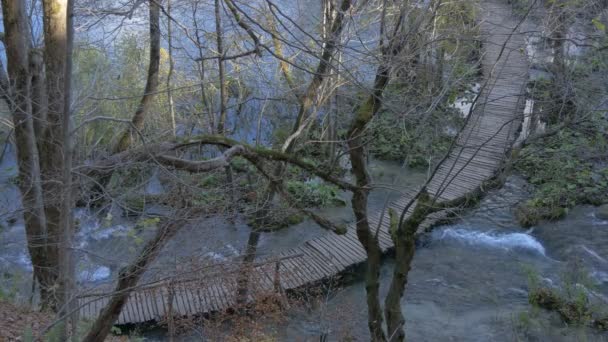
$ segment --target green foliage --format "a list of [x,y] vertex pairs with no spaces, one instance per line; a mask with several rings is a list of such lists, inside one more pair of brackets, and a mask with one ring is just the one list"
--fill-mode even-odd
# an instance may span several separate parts
[[113,326],[110,331],[112,334],[117,335],[122,335],[122,331],[119,327],[115,326]]
[[160,218],[154,217],[150,217],[152,218],[144,218],[139,220],[136,224],[135,228],[142,230],[140,229],[152,228],[156,226],[160,221]]
[[22,341],[25,342],[33,342],[35,341],[34,336],[33,330],[32,330],[31,326],[28,325],[25,329],[25,330],[22,336]]
[[524,15],[528,10],[533,2],[534,1],[528,0],[511,0],[510,2],[514,13],[518,15]]
[[63,341],[62,340],[62,333],[65,328],[65,321],[61,321],[54,326],[48,331],[44,337],[44,342],[65,342]]
[[[86,101],[75,114],[76,124],[93,116],[101,116],[122,119],[130,119],[137,109],[145,86],[149,61],[148,44],[139,34],[126,34],[116,42],[113,50],[104,50],[89,46],[76,46],[74,53],[74,88],[82,90],[86,95],[91,95],[104,100],[92,101]],[[127,127],[124,123],[101,120],[89,123],[81,130],[82,138],[81,142],[87,145],[98,144],[102,146],[109,146],[113,141],[117,132],[121,132]],[[168,101],[165,95],[155,96],[149,120],[146,120],[146,127],[159,128],[167,128],[171,119],[167,116]],[[161,85],[168,76],[169,62],[168,53],[162,48],[159,75]],[[174,85],[184,81],[185,77],[177,71],[173,75]],[[180,100],[181,93],[177,91],[173,93],[176,103]]]
[[13,302],[15,301],[19,293],[19,287],[22,280],[23,275],[21,273],[17,273],[13,274],[5,272],[2,276],[2,283],[0,286],[0,301],[4,301]]
[[[459,51],[469,51],[472,46],[462,46],[475,43],[472,39],[462,39],[462,37],[468,34],[475,35],[478,31],[477,19],[478,17],[476,3],[469,1],[450,1],[442,4],[438,10],[436,22],[437,28],[445,38],[438,44],[449,53],[453,54]],[[458,26],[458,29],[453,29]]]
[[567,270],[562,274],[561,283],[559,288],[551,288],[543,286],[538,281],[531,284],[528,298],[530,303],[534,306],[557,312],[565,323],[581,325],[590,325],[600,329],[606,329],[608,327],[603,324],[608,321],[608,313],[604,310],[605,303],[593,305],[589,293],[589,289],[593,289],[595,285],[585,268],[581,266],[579,262],[575,262],[568,265]]
[[248,223],[251,227],[255,228],[261,231],[274,231],[298,224],[304,221],[305,217],[296,210],[291,208],[280,206],[281,207],[276,207],[269,211],[266,216],[260,219],[256,218],[257,212],[252,213],[252,216],[249,218]]
[[204,174],[198,184],[201,187],[215,187],[221,185],[226,182],[225,181],[225,175],[224,175],[217,173],[213,173],[209,174]]
[[208,207],[213,205],[217,205],[219,203],[224,203],[227,199],[224,193],[216,192],[218,191],[209,192],[201,191],[199,196],[197,196],[191,201],[192,205],[198,207]]
[[345,206],[346,204],[339,196],[339,191],[337,187],[320,182],[305,182],[294,180],[286,181],[286,190],[302,205],[306,207],[315,207],[338,206]]
[[569,209],[579,204],[586,204],[599,205],[608,201],[608,168],[597,166],[595,159],[602,156],[606,156],[608,143],[606,135],[598,128],[602,125],[600,121],[596,121],[576,130],[566,129],[536,145],[530,145],[522,151],[516,163],[516,168],[537,188],[532,198],[516,209],[516,214],[522,226],[533,226],[543,219],[554,220],[562,218],[567,213]]
[[451,110],[433,113],[424,124],[422,120],[415,122],[411,122],[399,118],[382,115],[378,116],[371,124],[370,130],[372,135],[370,147],[370,152],[376,157],[383,160],[406,161],[409,167],[425,167],[445,154],[450,147],[453,137],[445,133],[445,128],[450,124],[456,127],[460,126],[462,119]]
[[[558,124],[567,119],[571,119],[577,114],[577,102],[585,102],[576,100],[574,94],[566,92],[567,87],[551,79],[542,78],[534,81],[529,82],[528,87],[531,97],[535,102],[535,110],[541,114],[543,120],[551,125]],[[580,78],[585,78],[581,71],[572,70],[571,72],[579,74]]]

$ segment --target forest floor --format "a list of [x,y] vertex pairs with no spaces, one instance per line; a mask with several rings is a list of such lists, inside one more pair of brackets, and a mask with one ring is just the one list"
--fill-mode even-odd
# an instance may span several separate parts
[[26,307],[13,304],[6,301],[0,301],[0,342],[11,341],[22,341],[29,326],[31,332],[34,334],[48,325],[53,319],[53,314],[34,311]]
[[[37,336],[41,330],[48,326],[55,318],[54,313],[36,311],[26,306],[19,306],[0,299],[0,342],[14,342],[21,341],[25,342],[34,341],[33,336]],[[105,341],[108,342],[118,342],[129,341],[129,336],[117,336],[109,335]]]

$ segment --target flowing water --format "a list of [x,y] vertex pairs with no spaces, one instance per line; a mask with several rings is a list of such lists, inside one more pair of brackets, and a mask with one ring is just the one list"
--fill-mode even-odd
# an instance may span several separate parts
[[[155,229],[140,225],[140,218],[128,216],[115,204],[110,209],[97,212],[83,208],[76,208],[75,215],[78,228],[75,240],[77,251],[77,280],[83,286],[96,286],[114,282],[120,268],[126,265],[136,256],[144,242],[153,236]],[[233,223],[228,222],[222,217],[204,219],[184,227],[166,246],[148,272],[148,277],[168,276],[175,271],[177,266],[183,266],[191,262],[228,262],[240,256],[245,247],[250,230],[244,218],[239,218]],[[20,211],[21,204],[19,190],[11,181],[16,175],[16,165],[14,147],[9,143],[0,164],[1,175],[0,184],[0,270],[5,276],[0,284],[5,288],[18,288],[17,299],[23,301],[29,297],[32,266],[26,247],[25,229]],[[411,187],[424,181],[426,173],[404,169],[393,162],[371,161],[370,170],[376,182],[382,188],[372,191],[369,199],[370,211],[377,211],[391,200],[399,196],[399,190]],[[272,255],[298,246],[304,241],[329,233],[310,220],[306,220],[290,228],[262,234],[258,249],[258,256]],[[321,208],[317,209],[318,213],[329,217],[337,223],[350,223],[354,219],[350,206]],[[142,188],[147,194],[160,194],[165,190],[155,172]],[[157,206],[151,206],[145,209],[146,217],[153,217],[164,209]],[[340,196],[345,202],[350,203],[349,195],[341,192]]]
[[[577,286],[587,286],[590,296],[605,304],[608,294],[608,222],[594,217],[595,207],[577,207],[562,221],[542,224],[528,231],[518,227],[509,208],[526,196],[526,183],[519,178],[511,178],[503,189],[494,192],[485,199],[478,208],[465,215],[456,223],[439,227],[419,241],[402,306],[405,312],[407,336],[413,341],[503,341],[526,340],[551,341],[606,341],[608,337],[592,330],[574,326],[568,327],[553,314],[532,310],[527,300],[531,273],[547,286],[564,287],[568,282],[563,278],[574,279],[574,269],[589,276],[591,280]],[[327,333],[330,340],[339,340],[348,336],[357,341],[369,340],[365,299],[365,287],[362,280],[343,288],[330,291],[322,302],[293,309],[287,321],[279,330],[283,340],[317,340],[321,334]],[[381,296],[386,295],[394,262],[389,258],[383,265],[381,273]]]
[[[575,325],[568,326],[554,313],[532,308],[528,301],[528,291],[534,278],[543,286],[562,289],[568,286],[585,289],[593,303],[602,303],[604,311],[608,302],[608,222],[595,217],[596,207],[585,206],[574,208],[563,221],[544,223],[527,231],[519,226],[511,213],[512,206],[528,197],[528,184],[520,178],[513,175],[502,189],[491,192],[478,207],[465,214],[456,223],[440,226],[419,240],[402,306],[406,316],[406,332],[411,341],[605,341],[608,337],[595,330]],[[281,323],[270,322],[268,330],[277,333],[280,341],[318,341],[321,335],[325,335],[328,341],[348,340],[369,341],[365,296],[365,285],[361,279],[338,288],[324,287],[322,296],[313,300],[309,299],[292,307]],[[386,296],[394,261],[387,257],[381,269],[381,297]],[[201,337],[200,332],[178,336],[178,341],[198,341]],[[157,331],[146,336],[151,340],[165,340],[164,332]],[[274,241],[282,246],[292,244],[282,238]],[[379,196],[372,202],[379,205],[385,197]],[[283,234],[296,238],[295,232],[289,233],[287,229]],[[303,240],[314,234],[301,232]]]
[[[545,286],[563,287],[573,274],[583,271],[591,279],[577,286],[585,286],[592,297],[605,302],[608,296],[608,222],[596,218],[594,207],[576,207],[562,221],[541,224],[529,231],[516,224],[510,208],[526,197],[528,189],[523,180],[512,176],[504,188],[493,192],[475,209],[466,214],[456,223],[439,227],[420,239],[410,274],[406,295],[402,303],[407,318],[406,329],[409,339],[416,341],[508,341],[516,340],[567,341],[579,340],[603,341],[608,339],[594,331],[565,325],[555,315],[532,310],[527,298],[531,273],[535,274]],[[114,208],[103,215],[83,209],[74,211],[80,227],[76,241],[79,247],[78,280],[82,285],[97,285],[114,280],[118,270],[133,258],[142,243],[154,233],[152,229],[135,229],[137,218],[123,217],[121,209]],[[339,289],[327,289],[323,302],[298,306],[290,310],[285,322],[273,327],[284,341],[309,340],[316,341],[324,333],[333,341],[349,336],[358,341],[368,341],[365,287],[360,279]],[[0,286],[4,289],[17,289],[17,299],[24,300],[28,296],[32,266],[27,252],[19,191],[12,181],[17,174],[14,147],[7,145],[0,163]],[[233,224],[220,219],[206,219],[183,229],[166,247],[149,273],[161,272],[194,257],[218,261],[228,261],[240,255],[250,230],[242,219]],[[260,255],[271,254],[294,247],[311,238],[329,233],[308,220],[298,225],[276,232],[263,234],[259,249]],[[387,185],[395,182],[397,190],[421,184],[426,173],[407,170],[391,163],[373,162],[371,168],[377,182]],[[550,56],[542,49],[540,39],[531,36],[527,49],[533,65],[543,65],[550,62]],[[370,197],[370,211],[378,210],[389,200],[398,196],[398,192],[383,188],[374,191]],[[353,222],[352,211],[347,207],[319,209],[319,213],[326,215],[336,221]],[[262,92],[260,98],[278,95],[266,85],[273,83],[276,75],[258,79],[253,76],[250,86]],[[386,294],[394,261],[387,257],[381,272],[381,296]],[[143,190],[150,194],[161,194],[164,189],[157,177],[152,177]],[[263,63],[250,71],[256,75],[270,75],[276,72],[276,65]],[[456,102],[456,107],[466,113],[469,104],[463,99]],[[308,2],[299,2],[293,10],[304,11]],[[356,74],[371,75],[366,69]],[[139,30],[145,30],[145,26],[138,22]],[[249,133],[243,140],[253,141]],[[568,49],[569,54],[581,53]],[[539,66],[536,73],[544,73]],[[191,340],[187,335],[180,340]]]

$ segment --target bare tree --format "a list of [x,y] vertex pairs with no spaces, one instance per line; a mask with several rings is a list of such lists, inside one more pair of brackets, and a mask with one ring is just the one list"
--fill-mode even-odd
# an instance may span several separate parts
[[159,83],[160,43],[161,34],[160,29],[160,3],[155,0],[149,1],[149,11],[150,53],[147,79],[144,94],[137,109],[131,121],[131,124],[124,132],[113,149],[114,153],[122,152],[129,148],[132,144],[134,139],[137,135],[137,131],[141,131],[144,127],[145,119],[152,105],[152,101],[157,92]]

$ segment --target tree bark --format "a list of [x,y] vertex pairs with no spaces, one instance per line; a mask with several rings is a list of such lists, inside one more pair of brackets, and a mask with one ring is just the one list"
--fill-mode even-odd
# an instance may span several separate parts
[[130,294],[136,286],[141,277],[148,267],[155,259],[164,246],[179,230],[179,228],[187,223],[186,219],[181,219],[165,224],[159,228],[154,238],[147,243],[138,257],[132,264],[120,271],[118,281],[113,294],[109,302],[102,311],[91,327],[83,341],[86,342],[103,342],[109,333],[114,323],[117,319]]
[[364,137],[366,128],[373,118],[379,111],[382,105],[383,93],[390,80],[391,62],[392,57],[399,53],[403,47],[403,43],[397,45],[396,40],[402,17],[399,17],[392,37],[387,45],[383,44],[384,20],[382,18],[380,47],[382,52],[382,63],[377,69],[372,93],[358,108],[353,119],[347,135],[351,165],[352,171],[359,189],[353,193],[352,206],[357,221],[356,228],[358,239],[365,249],[368,257],[366,268],[366,284],[368,315],[368,324],[373,341],[386,341],[386,336],[383,330],[383,315],[379,297],[379,272],[381,265],[381,253],[378,241],[378,236],[373,231],[369,225],[367,213],[367,199],[371,183],[371,179],[367,170],[367,161]]
[[176,135],[176,123],[174,103],[171,86],[172,86],[172,80],[174,69],[173,51],[172,40],[172,30],[171,7],[171,0],[167,0],[167,34],[169,58],[169,70],[167,78],[167,93],[170,116],[172,131],[174,138]]
[[71,69],[67,65],[71,55],[70,31],[68,27],[68,0],[43,0],[44,21],[44,56],[47,102],[47,118],[40,142],[41,154],[40,165],[41,165],[48,235],[46,257],[54,267],[54,275],[57,279],[57,286],[52,287],[54,302],[50,304],[56,311],[67,304],[69,296],[69,284],[73,276],[68,254],[70,249],[72,210],[70,191],[71,183],[71,151],[69,133],[69,119],[69,105],[65,102],[70,100],[70,85],[67,76]]
[[[225,135],[226,128],[228,92],[225,71],[224,51],[222,23],[221,19],[220,4],[220,0],[215,0],[214,8],[215,12],[216,41],[218,53],[218,70],[220,86],[220,111],[218,120],[217,133],[221,135]],[[234,186],[232,169],[229,164],[225,168],[226,182],[230,190],[230,200],[233,205],[237,206],[235,184]],[[229,221],[233,221],[236,212],[236,208],[234,208],[233,212],[228,214],[229,218]]]
[[403,297],[406,285],[408,280],[407,276],[411,267],[411,263],[415,252],[415,235],[419,226],[427,216],[429,212],[429,197],[425,190],[418,198],[418,203],[410,217],[400,225],[394,218],[397,215],[391,213],[391,234],[395,249],[395,265],[393,271],[393,275],[388,293],[385,299],[385,316],[386,320],[388,337],[390,342],[405,341],[405,336],[404,326],[405,320],[401,307],[401,300]]
[[143,129],[146,116],[147,117],[152,106],[152,101],[158,89],[159,79],[160,49],[160,27],[159,23],[160,19],[160,4],[155,0],[149,0],[149,24],[150,40],[149,63],[147,79],[144,94],[136,111],[132,119],[131,126],[126,129],[117,143],[114,148],[114,153],[125,151],[133,144],[133,140],[138,131]]
[[[305,93],[300,100],[299,110],[293,127],[292,132],[283,145],[282,152],[287,153],[291,153],[296,145],[296,140],[304,130],[310,120],[305,120],[305,117],[313,105],[319,89],[328,75],[331,64],[330,62],[339,44],[339,42],[344,26],[344,19],[348,11],[352,5],[353,0],[342,0],[340,8],[332,24],[328,40],[323,47],[319,62],[312,80],[309,84]],[[255,216],[255,221],[258,222],[267,216],[271,204],[277,191],[276,186],[273,181],[270,181],[267,187],[263,190]],[[257,245],[261,233],[257,229],[253,228],[249,236],[243,260],[243,269],[249,268],[248,264],[254,260],[257,252]],[[241,272],[237,282],[238,286],[237,293],[237,302],[242,303],[246,301],[248,289],[248,278],[249,276],[247,272]],[[286,166],[281,162],[275,169],[273,173],[273,178],[280,181]],[[286,77],[286,81],[290,84],[290,79],[288,70],[281,68]]]
[[364,142],[362,137],[365,127],[379,108],[379,98],[371,97],[359,109],[349,131],[348,138],[349,153],[352,167],[352,171],[359,189],[354,192],[351,201],[356,220],[356,231],[358,239],[366,251],[368,259],[366,265],[366,272],[365,277],[368,313],[368,324],[372,341],[385,341],[386,339],[383,329],[383,316],[379,296],[379,274],[381,263],[381,252],[377,235],[372,232],[369,225],[367,211],[369,188],[371,181],[366,165],[367,161]]
[[224,70],[225,63],[223,59],[224,55],[223,42],[223,35],[221,23],[221,16],[219,0],[215,0],[214,6],[215,14],[215,19],[216,39],[218,58],[218,73],[220,85],[220,108],[217,129],[217,133],[223,135],[225,130],[227,111],[227,85],[225,79],[225,68]]
[[26,233],[28,241],[28,248],[32,261],[35,279],[40,285],[43,306],[48,307],[50,303],[48,290],[55,284],[56,277],[50,260],[46,258],[47,247],[46,243],[47,237],[46,216],[44,206],[39,156],[32,114],[32,105],[30,101],[31,84],[28,69],[28,59],[31,48],[29,41],[29,30],[24,2],[19,1],[3,0],[2,4],[9,85],[10,107],[14,124],[20,180],[19,185],[22,196]]

